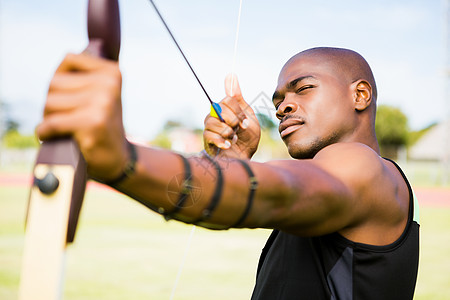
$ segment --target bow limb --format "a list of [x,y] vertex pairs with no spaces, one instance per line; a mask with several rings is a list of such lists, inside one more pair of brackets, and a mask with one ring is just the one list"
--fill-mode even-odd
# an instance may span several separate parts
[[[68,244],[73,242],[84,195],[87,177],[86,163],[75,141],[71,138],[65,138],[43,143],[39,151],[33,173],[34,179],[29,198],[27,214],[25,240],[19,294],[19,300],[54,300],[62,298],[63,270],[65,251]],[[89,0],[88,9],[88,28],[89,44],[85,51],[93,55],[114,60],[118,59],[120,44],[120,24],[118,0]]]

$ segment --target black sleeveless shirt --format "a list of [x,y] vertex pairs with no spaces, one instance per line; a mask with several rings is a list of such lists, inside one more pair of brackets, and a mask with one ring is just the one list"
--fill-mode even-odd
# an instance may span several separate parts
[[315,237],[300,237],[277,230],[273,231],[264,248],[259,262],[255,288],[251,300],[330,299],[359,299],[366,300],[413,299],[418,269],[419,253],[419,239],[418,206],[410,185],[401,169],[393,162],[402,175],[409,189],[410,200],[408,221],[403,233],[394,243],[383,246],[377,246],[353,242],[336,233]]

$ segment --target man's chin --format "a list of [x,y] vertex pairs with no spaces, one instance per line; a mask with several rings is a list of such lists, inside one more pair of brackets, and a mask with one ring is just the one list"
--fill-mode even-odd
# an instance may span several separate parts
[[289,136],[283,140],[287,147],[290,156],[296,159],[311,159],[321,150],[326,147],[339,141],[339,135],[335,132],[324,137],[316,136],[311,136],[299,138],[300,137],[294,138],[294,136]]
[[296,143],[286,143],[288,152],[291,157],[295,159],[312,159],[321,149],[322,148],[315,144],[314,143],[307,145]]

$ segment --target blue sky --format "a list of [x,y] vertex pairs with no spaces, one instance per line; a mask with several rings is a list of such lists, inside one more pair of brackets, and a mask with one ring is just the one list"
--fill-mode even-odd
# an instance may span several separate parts
[[[397,106],[407,114],[412,128],[417,129],[444,118],[446,113],[444,97],[445,41],[444,0],[398,0],[364,1],[360,0],[276,1],[243,0],[240,31],[235,67],[245,97],[250,103],[262,92],[271,97],[279,71],[287,59],[299,51],[316,46],[330,46],[350,48],[362,54],[372,67],[379,88],[379,103]],[[191,126],[201,127],[210,106],[147,0],[120,1],[122,29],[122,43],[120,63],[123,74],[123,98],[125,126],[130,135],[148,139],[153,137],[168,119],[181,121]],[[0,0],[0,98],[9,105],[13,116],[23,124],[22,131],[31,132],[40,119],[50,78],[58,64],[67,52],[81,52],[87,44],[86,29],[86,1],[52,0],[39,1],[23,0]],[[234,42],[239,4],[239,0],[190,0],[155,0],[155,1],[212,98],[218,101],[224,96],[223,80],[226,74],[232,71]]]

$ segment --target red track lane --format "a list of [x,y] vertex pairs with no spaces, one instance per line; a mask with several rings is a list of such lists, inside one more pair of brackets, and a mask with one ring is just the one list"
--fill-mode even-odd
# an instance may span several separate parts
[[[450,188],[431,188],[415,187],[414,190],[415,193],[421,206],[432,207],[450,207]],[[0,186],[13,187],[25,187],[30,186],[32,180],[32,176],[28,174],[12,174],[0,173]],[[88,184],[88,188],[94,187],[97,188],[109,188],[95,182],[90,181]],[[1,194],[0,199],[1,201]]]

